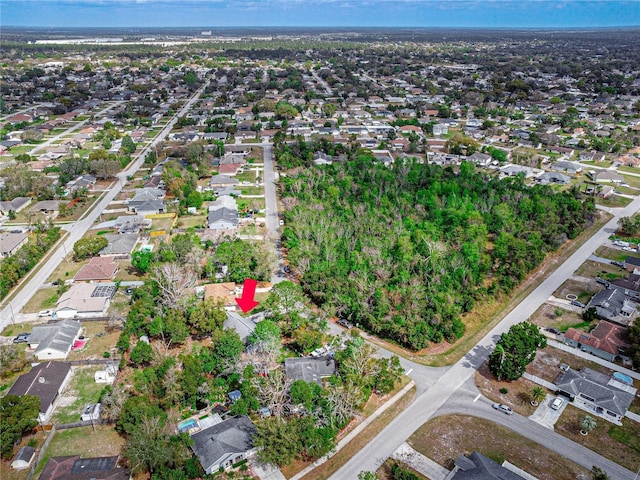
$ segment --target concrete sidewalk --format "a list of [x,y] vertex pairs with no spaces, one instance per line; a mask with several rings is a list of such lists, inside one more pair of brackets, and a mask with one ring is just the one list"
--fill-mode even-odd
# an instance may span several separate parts
[[393,453],[392,458],[396,459],[412,468],[425,476],[431,480],[444,480],[450,472],[439,464],[415,450],[411,446],[405,442]]

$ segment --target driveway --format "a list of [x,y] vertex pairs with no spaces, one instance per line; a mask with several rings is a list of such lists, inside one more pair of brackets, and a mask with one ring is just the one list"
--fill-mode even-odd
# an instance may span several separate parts
[[256,459],[251,459],[249,465],[254,474],[261,480],[286,480],[286,479],[277,466],[265,463],[263,463]]
[[557,397],[554,395],[547,394],[545,400],[541,402],[536,410],[529,418],[531,420],[552,430],[553,430],[555,424],[566,407],[567,403],[565,399],[563,405],[557,410],[552,409],[550,406],[553,401]]

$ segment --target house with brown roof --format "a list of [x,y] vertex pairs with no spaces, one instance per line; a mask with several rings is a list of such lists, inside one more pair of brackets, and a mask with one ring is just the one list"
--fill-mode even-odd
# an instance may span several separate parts
[[204,299],[214,299],[214,301],[220,301],[226,310],[235,310],[237,304],[235,299],[239,294],[238,288],[234,282],[226,282],[224,283],[208,284],[204,286]]
[[90,259],[89,263],[83,266],[78,272],[74,278],[74,282],[80,282],[87,281],[91,282],[98,281],[109,281],[113,279],[117,272],[119,266],[112,257],[94,257]]
[[630,346],[626,327],[602,320],[590,334],[574,328],[569,328],[565,334],[565,338],[564,343],[571,346],[592,354],[607,361],[614,362],[617,358],[627,362],[629,359],[625,354],[625,349]]

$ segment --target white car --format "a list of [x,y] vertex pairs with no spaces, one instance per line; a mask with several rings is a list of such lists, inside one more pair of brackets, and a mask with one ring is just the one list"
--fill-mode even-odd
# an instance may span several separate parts
[[279,220],[279,224],[280,226],[284,226],[284,222],[283,220]]
[[564,400],[558,397],[559,398],[555,398],[551,404],[550,407],[555,410],[559,410],[563,405],[564,404]]
[[51,316],[53,312],[50,310],[43,310],[45,311],[41,311],[38,313],[38,317],[44,317]]

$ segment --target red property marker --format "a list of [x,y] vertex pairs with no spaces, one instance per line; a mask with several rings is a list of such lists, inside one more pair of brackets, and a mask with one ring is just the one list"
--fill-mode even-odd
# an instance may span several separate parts
[[257,284],[257,281],[252,279],[245,279],[241,298],[235,298],[236,302],[244,313],[245,313],[256,307],[259,303],[254,300],[254,297]]

